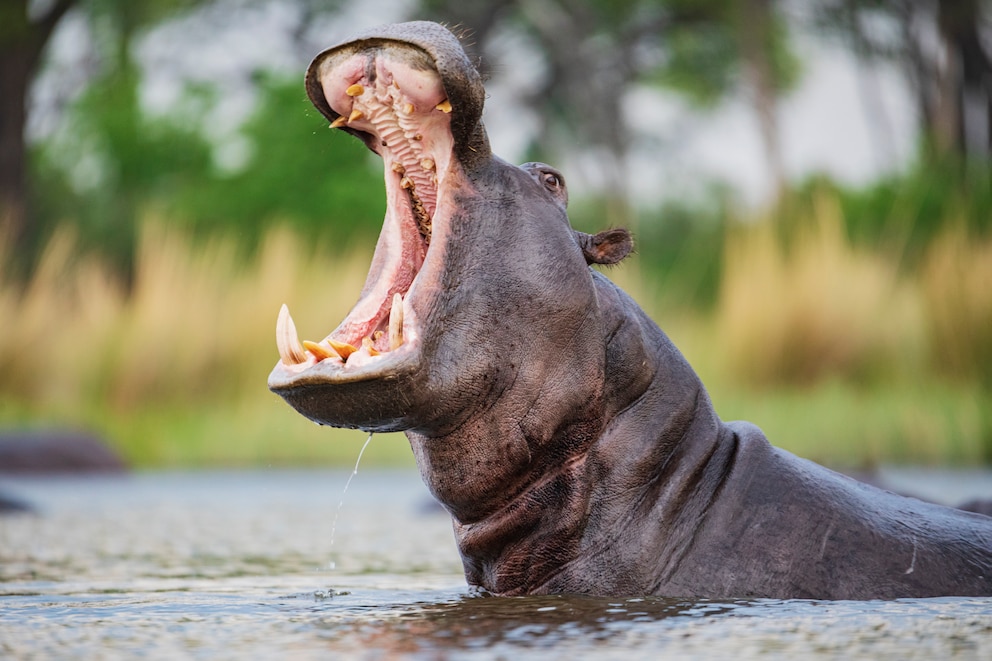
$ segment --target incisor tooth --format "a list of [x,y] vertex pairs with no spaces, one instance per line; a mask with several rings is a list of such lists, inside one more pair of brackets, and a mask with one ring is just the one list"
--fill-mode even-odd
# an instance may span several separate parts
[[347,123],[348,119],[342,115],[338,117],[330,124],[330,128],[338,128],[342,126]]
[[352,97],[361,96],[364,91],[364,87],[360,84],[356,83],[348,87],[346,91],[347,96]]
[[347,121],[352,122],[362,118],[364,114],[361,110],[357,109],[353,109]]
[[396,349],[403,344],[402,332],[403,322],[403,303],[401,294],[398,291],[393,297],[389,321],[389,346],[391,351]]
[[287,305],[283,304],[278,314],[276,332],[277,348],[282,362],[288,366],[299,364],[306,361],[306,355],[300,343],[295,325],[290,315]]
[[369,337],[363,338],[363,347],[366,348],[370,356],[376,356],[381,354],[373,345],[373,340]]
[[318,362],[330,358],[340,358],[339,354],[328,344],[318,343],[305,340],[302,343],[303,347],[306,349],[317,358]]
[[338,353],[342,359],[346,361],[349,356],[357,350],[357,348],[347,343],[339,342],[331,338],[327,338],[326,340],[331,347]]
[[446,114],[452,112],[452,107],[450,101],[446,99],[436,105],[436,109]]
[[411,103],[406,103],[403,107],[404,114],[408,115],[413,114],[415,110],[415,106]]

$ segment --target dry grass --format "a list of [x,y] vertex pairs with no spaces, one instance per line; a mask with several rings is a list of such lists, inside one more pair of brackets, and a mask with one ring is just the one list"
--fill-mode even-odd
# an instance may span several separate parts
[[926,304],[931,357],[935,371],[960,378],[975,378],[992,388],[992,240],[976,241],[960,229],[949,229],[932,245],[922,277],[922,288]]
[[769,221],[740,228],[728,238],[714,330],[727,376],[748,384],[811,384],[826,378],[866,381],[917,367],[923,352],[922,302],[918,286],[900,276],[896,258],[854,247],[845,235],[843,219],[833,199],[821,199],[812,218],[786,242]]
[[[266,376],[275,362],[274,323],[280,303],[289,303],[303,337],[322,337],[347,313],[364,281],[371,251],[318,252],[304,239],[282,230],[272,231],[255,254],[246,256],[232,236],[199,243],[154,218],[142,226],[133,287],[128,291],[100,260],[78,253],[73,235],[65,229],[53,237],[27,287],[0,279],[0,424],[82,424],[105,434],[137,465],[160,466],[352,463],[364,434],[320,429],[295,414],[265,388]],[[767,223],[741,227],[727,241],[723,284],[715,314],[658,304],[662,284],[640,278],[636,262],[607,272],[650,311],[699,370],[724,418],[747,418],[766,428],[774,443],[829,463],[856,464],[879,461],[972,462],[992,459],[992,397],[988,388],[992,361],[992,241],[978,242],[953,228],[933,246],[924,271],[900,274],[896,257],[856,248],[845,236],[838,209],[826,198],[804,230],[784,243]],[[366,460],[409,465],[412,460],[403,438],[374,441]]]
[[[155,220],[143,224],[131,292],[98,259],[78,255],[74,238],[68,230],[60,231],[49,243],[30,282],[23,291],[12,282],[0,282],[0,318],[8,320],[0,337],[0,421],[84,425],[106,432],[138,464],[294,462],[309,457],[338,458],[336,449],[318,447],[317,427],[296,416],[266,389],[266,376],[278,358],[274,342],[275,317],[283,301],[295,311],[303,337],[322,337],[347,313],[363,283],[370,255],[346,251],[339,256],[316,253],[302,238],[280,229],[270,233],[257,254],[247,259],[232,236],[196,244],[183,234]],[[285,413],[286,426],[277,416]]]

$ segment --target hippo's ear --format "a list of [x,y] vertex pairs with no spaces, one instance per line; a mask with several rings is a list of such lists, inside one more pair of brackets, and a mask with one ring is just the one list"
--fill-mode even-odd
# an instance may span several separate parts
[[624,229],[610,229],[591,235],[576,231],[575,233],[587,264],[594,264],[610,265],[618,263],[633,251],[633,241],[629,232]]

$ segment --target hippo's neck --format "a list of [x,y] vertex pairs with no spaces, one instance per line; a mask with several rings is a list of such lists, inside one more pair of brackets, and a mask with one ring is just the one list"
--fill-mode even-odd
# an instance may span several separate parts
[[407,431],[421,474],[431,491],[451,514],[468,582],[501,594],[518,594],[544,582],[563,562],[577,553],[589,499],[587,457],[603,427],[600,387],[595,389],[571,408],[573,414],[545,429],[529,423],[526,407],[496,405],[445,436],[433,438]]
[[[429,438],[407,432],[424,480],[453,516],[455,532],[469,582],[500,594],[602,590],[577,582],[588,580],[588,552],[613,566],[602,568],[622,578],[635,567],[625,567],[622,546],[632,516],[648,515],[674,521],[679,513],[657,512],[664,502],[680,502],[679,494],[697,493],[701,484],[709,484],[724,458],[718,450],[722,427],[699,380],[672,344],[629,298],[605,279],[597,278],[600,332],[605,340],[605,370],[593,388],[577,377],[569,390],[584,393],[548,430],[536,430],[504,407],[496,406],[443,438]],[[653,526],[637,526],[665,542],[665,531]],[[677,551],[678,539],[665,543]],[[574,566],[581,555],[583,567]],[[545,436],[535,443],[535,433]]]

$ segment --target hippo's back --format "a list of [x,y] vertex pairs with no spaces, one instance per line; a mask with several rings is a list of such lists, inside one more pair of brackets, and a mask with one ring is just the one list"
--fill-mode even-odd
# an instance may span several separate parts
[[[744,423],[729,424],[738,445],[734,463],[686,555],[664,591],[671,593],[720,595],[734,597],[862,599],[947,596],[992,596],[992,518],[893,494],[839,474],[771,446],[757,427]],[[709,589],[701,590],[701,580],[709,584]]]

